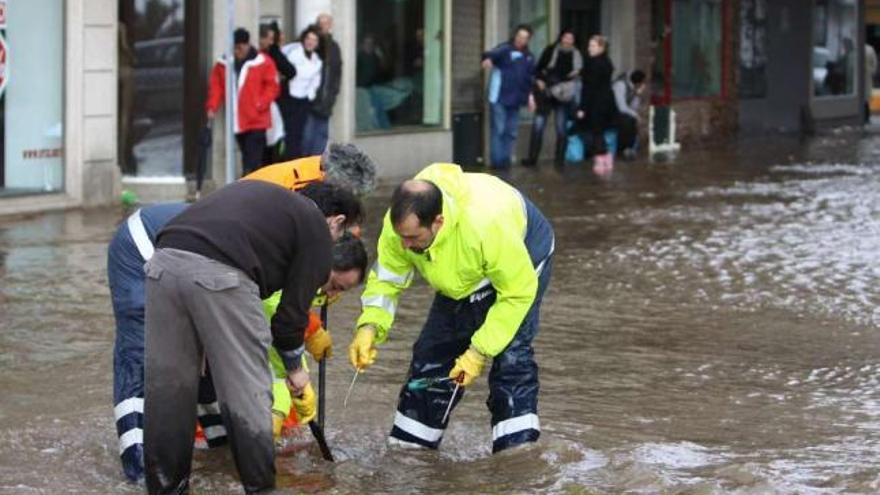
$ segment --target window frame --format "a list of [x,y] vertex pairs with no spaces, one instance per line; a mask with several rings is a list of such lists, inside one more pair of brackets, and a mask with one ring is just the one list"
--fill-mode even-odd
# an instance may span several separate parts
[[[437,125],[409,125],[393,126],[387,129],[358,130],[357,125],[357,115],[352,115],[353,138],[370,138],[403,134],[442,133],[451,131],[451,97],[452,71],[451,60],[452,40],[451,36],[452,26],[452,0],[440,0],[443,17],[441,22],[443,39],[442,44],[443,49],[442,58],[442,73],[443,87],[441,92],[444,100],[441,106],[441,123]],[[354,8],[355,34],[354,39],[355,47],[354,51],[355,59],[353,65],[356,74],[357,68],[357,58],[358,42],[360,33],[358,27],[361,11],[361,0],[354,0]],[[353,112],[357,112],[357,88],[355,84],[352,96],[354,101]]]
[[[863,76],[861,67],[863,63],[864,57],[862,53],[865,42],[864,33],[859,31],[864,29],[863,8],[857,0],[853,5],[855,18],[854,23],[855,27],[854,48],[854,53],[857,58],[854,68],[854,73],[850,75],[853,79],[853,90],[847,93],[822,95],[816,94],[816,89],[812,74],[812,61],[813,51],[816,46],[815,32],[810,32],[810,102],[832,102],[858,99],[861,92],[859,87],[863,84],[861,80]],[[816,28],[817,11],[824,10],[825,22],[822,27],[822,42],[827,44],[828,32],[829,3],[835,0],[828,0],[825,5],[819,6],[815,0],[811,0],[810,8],[814,9],[811,30]]]
[[[73,18],[68,7],[69,2],[62,0],[58,1],[61,11],[60,50],[61,54],[60,119],[61,126],[60,149],[61,156],[59,171],[60,176],[58,189],[27,190],[13,193],[7,191],[8,169],[9,165],[4,156],[2,162],[3,185],[0,189],[0,202],[24,198],[43,198],[61,197],[66,198],[72,195],[68,178],[72,175],[70,169],[75,163],[71,152],[73,148],[70,143],[78,134],[70,132],[68,105],[70,101],[69,88],[69,70],[75,66],[69,63],[69,24]],[[8,37],[8,23],[1,30],[7,49],[6,65],[11,67],[10,44]],[[4,140],[3,149],[6,153],[6,128],[10,124],[4,114],[4,124],[0,138]],[[7,93],[5,90],[2,96],[4,100],[3,111],[6,112],[6,103]]]
[[662,94],[652,94],[652,104],[665,106],[673,103],[697,101],[708,101],[727,100],[730,94],[729,81],[731,73],[731,56],[729,48],[731,34],[728,29],[731,25],[731,0],[720,0],[721,18],[721,37],[719,50],[720,68],[720,89],[718,94],[699,96],[673,96],[673,57],[672,42],[675,33],[672,4],[673,0],[654,0],[661,2],[664,8],[664,18],[665,33],[663,40],[664,65],[663,72],[665,81]]

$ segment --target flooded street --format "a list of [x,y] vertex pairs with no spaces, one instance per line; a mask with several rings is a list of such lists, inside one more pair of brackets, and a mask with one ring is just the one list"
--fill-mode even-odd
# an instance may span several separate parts
[[[330,310],[330,329],[335,335],[335,354],[328,367],[327,436],[338,463],[322,462],[307,431],[284,445],[278,460],[279,486],[288,492],[373,493],[804,493],[880,493],[880,303],[880,136],[840,133],[805,142],[783,137],[733,142],[710,151],[691,151],[669,164],[619,163],[608,181],[595,177],[587,166],[516,168],[510,177],[552,220],[557,234],[556,262],[535,346],[541,373],[540,415],[543,432],[538,444],[492,457],[485,377],[464,396],[439,452],[388,449],[385,442],[413,344],[433,294],[421,283],[404,295],[389,342],[380,348],[377,364],[358,380],[347,409],[341,405],[353,373],[344,354],[359,307],[356,295],[348,295]],[[0,493],[142,493],[140,488],[124,483],[118,459],[111,394],[114,325],[105,275],[106,247],[123,213],[119,208],[0,221]],[[194,493],[240,493],[228,449],[195,454]],[[390,185],[368,201],[368,244],[372,252]]]

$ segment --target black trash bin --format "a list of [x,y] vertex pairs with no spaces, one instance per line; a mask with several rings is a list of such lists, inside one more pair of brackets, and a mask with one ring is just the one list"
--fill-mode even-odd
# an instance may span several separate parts
[[479,112],[470,112],[466,113],[458,113],[453,115],[453,162],[464,167],[481,167],[484,163],[482,152],[482,114]]

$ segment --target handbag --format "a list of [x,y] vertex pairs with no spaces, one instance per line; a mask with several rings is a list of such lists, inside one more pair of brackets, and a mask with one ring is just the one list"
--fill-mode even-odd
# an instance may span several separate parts
[[559,102],[568,103],[574,99],[577,87],[576,85],[576,81],[572,80],[573,81],[564,81],[550,86],[549,92],[552,97]]

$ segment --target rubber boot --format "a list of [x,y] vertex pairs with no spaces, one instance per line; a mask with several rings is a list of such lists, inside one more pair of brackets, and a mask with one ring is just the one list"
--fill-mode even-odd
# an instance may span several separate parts
[[530,139],[528,157],[522,160],[521,163],[523,166],[532,167],[536,165],[537,163],[542,145],[542,135],[533,132]]
[[557,136],[554,158],[554,165],[560,166],[564,164],[565,160],[567,145],[567,136]]
[[609,152],[605,154],[604,163],[605,163],[605,167],[609,172],[613,169],[614,163],[614,154],[613,154]]

